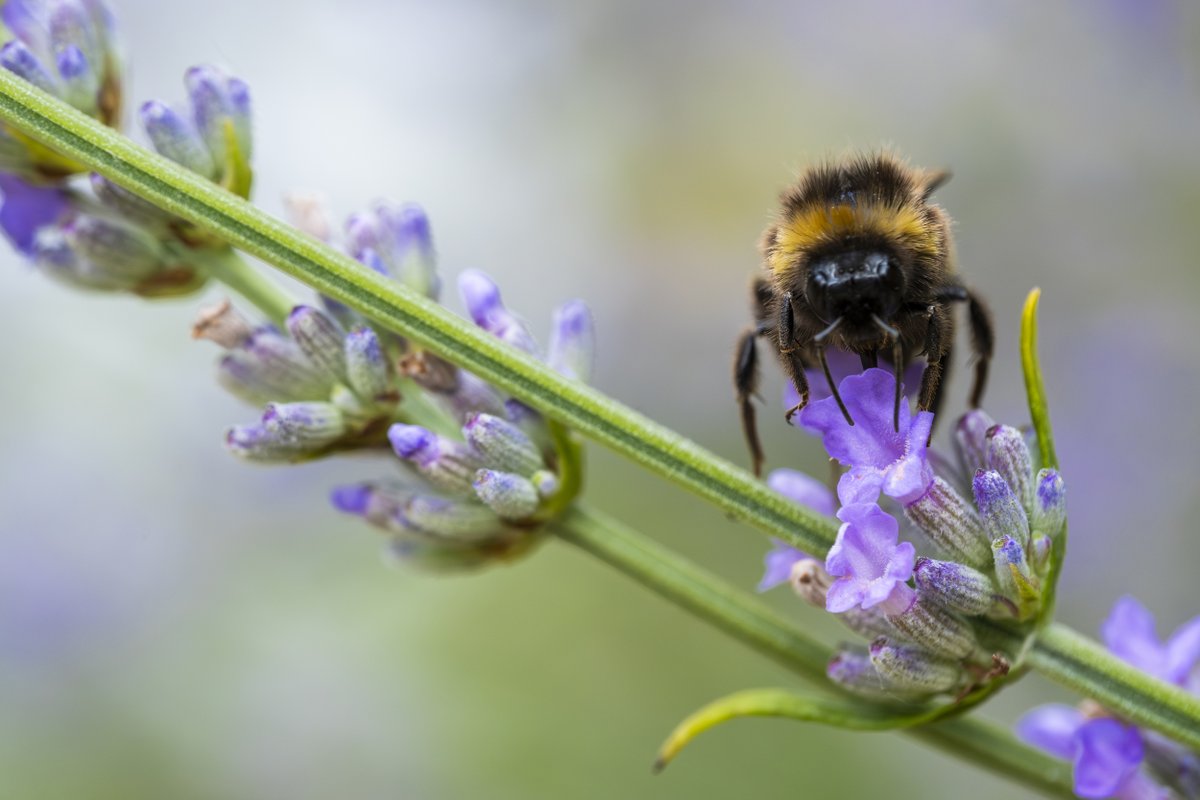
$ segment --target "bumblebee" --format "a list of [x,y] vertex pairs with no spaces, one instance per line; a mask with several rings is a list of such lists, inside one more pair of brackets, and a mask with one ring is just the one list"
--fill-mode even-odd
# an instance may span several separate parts
[[918,409],[937,412],[953,346],[955,323],[951,305],[966,303],[975,363],[970,405],[977,408],[984,393],[994,341],[991,315],[981,298],[959,280],[947,213],[929,198],[949,177],[949,172],[916,169],[888,153],[876,153],[828,162],[809,168],[781,194],[779,214],[763,233],[760,244],[765,273],[754,281],[752,302],[755,324],[738,336],[733,377],[744,432],[756,475],[761,474],[763,455],[752,399],[759,381],[757,339],[770,341],[800,398],[787,413],[788,420],[808,403],[809,389],[805,370],[819,367],[848,424],[855,424],[830,373],[825,352],[831,346],[860,355],[863,370],[878,365],[881,354],[897,375],[893,424],[898,429],[901,397],[900,376],[909,361],[923,356],[925,363],[918,395]]

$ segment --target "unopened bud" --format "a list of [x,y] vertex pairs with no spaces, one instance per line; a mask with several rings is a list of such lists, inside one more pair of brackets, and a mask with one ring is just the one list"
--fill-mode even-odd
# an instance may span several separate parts
[[826,672],[828,678],[834,683],[858,695],[875,700],[892,699],[907,699],[911,696],[887,687],[872,661],[868,651],[857,648],[843,648],[836,653],[827,665]]
[[348,382],[356,394],[368,403],[393,402],[398,399],[398,395],[392,386],[390,368],[379,340],[374,331],[366,327],[353,329],[344,339],[344,357]]
[[993,541],[993,552],[997,579],[1001,592],[1018,606],[1018,619],[1026,619],[1035,614],[1040,606],[1041,595],[1040,582],[1031,570],[1024,548],[1016,539],[1010,536],[1002,536]]
[[953,691],[964,682],[965,675],[957,662],[936,656],[919,647],[895,644],[885,637],[880,637],[870,645],[870,658],[886,687],[914,693],[929,694]]
[[1032,509],[1033,483],[1032,458],[1024,436],[1018,429],[1005,425],[996,425],[989,429],[985,438],[985,464],[987,469],[997,472],[1010,487],[1024,510]]
[[437,536],[465,542],[477,542],[488,539],[500,529],[501,525],[494,514],[488,508],[477,503],[428,495],[417,495],[408,500],[398,512],[398,516],[405,525],[415,530]]
[[210,180],[217,176],[217,168],[209,149],[192,123],[162,102],[152,100],[143,104],[139,113],[141,123],[155,150],[165,157]]
[[1066,520],[1066,507],[1065,484],[1060,474],[1055,469],[1044,469],[1038,472],[1035,483],[1032,514],[1032,527],[1035,532],[1054,537],[1059,535]]
[[981,615],[992,609],[996,601],[996,590],[991,579],[980,571],[956,562],[942,561],[926,558],[918,558],[915,565],[914,576],[919,594],[953,611],[969,615]]
[[904,638],[917,644],[936,655],[959,659],[968,657],[976,650],[978,645],[970,625],[953,613],[924,598],[919,597],[904,613],[888,616],[888,620]]
[[427,479],[436,486],[446,491],[461,495],[473,494],[472,486],[476,473],[483,465],[478,457],[464,444],[441,437],[419,426],[395,424],[389,428],[388,437],[397,455],[408,461]]
[[978,567],[987,563],[990,559],[989,541],[979,517],[968,501],[942,478],[936,476],[929,489],[922,497],[905,507],[905,515],[923,531],[932,543],[951,560]]
[[488,414],[474,414],[468,417],[463,429],[464,436],[480,455],[483,461],[489,468],[529,476],[545,466],[541,453],[531,439],[519,428],[502,418]]
[[577,300],[564,304],[554,311],[547,361],[553,369],[568,377],[585,382],[591,377],[595,346],[595,333],[591,314],[586,304]]
[[328,375],[314,367],[295,342],[268,326],[256,330],[237,347],[228,351],[218,364],[218,380],[223,386],[236,395],[252,403],[272,401],[300,401],[328,397],[334,383]]
[[993,541],[1001,537],[1009,536],[1021,543],[1023,548],[1030,540],[1030,532],[1026,515],[1023,507],[1009,485],[999,473],[991,470],[981,470],[976,473],[973,482],[974,495],[987,536]]
[[340,410],[328,403],[274,403],[268,405],[259,424],[232,427],[226,434],[226,444],[233,454],[250,460],[263,461],[292,461],[317,454],[345,434],[345,423]]
[[474,488],[476,495],[501,518],[511,520],[521,520],[529,518],[536,512],[540,500],[537,490],[531,481],[520,475],[488,469],[481,469],[476,473]]
[[85,214],[76,217],[65,225],[63,231],[67,241],[78,254],[93,264],[100,270],[120,280],[135,281],[147,279],[164,265],[164,251],[156,238],[144,230],[113,218]]
[[997,423],[984,411],[976,409],[967,412],[959,419],[954,434],[955,444],[966,475],[969,476],[985,466],[986,440],[987,431]]
[[312,363],[318,367],[336,381],[346,380],[345,332],[333,318],[315,307],[298,304],[288,315],[286,322],[289,333]]
[[539,470],[532,475],[530,479],[534,486],[539,496],[543,499],[548,499],[557,494],[561,486],[561,482],[559,478],[554,472],[547,470]]

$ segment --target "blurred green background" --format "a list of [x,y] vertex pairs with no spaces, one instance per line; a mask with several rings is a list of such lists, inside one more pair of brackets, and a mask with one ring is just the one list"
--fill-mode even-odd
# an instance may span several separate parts
[[[754,244],[780,189],[812,158],[889,143],[921,165],[952,167],[956,177],[937,197],[954,215],[963,272],[993,303],[1000,335],[987,406],[1001,420],[1025,422],[1014,331],[1022,297],[1033,284],[1043,287],[1043,351],[1058,445],[1071,493],[1072,544],[1059,617],[1092,634],[1119,594],[1136,593],[1168,629],[1200,610],[1197,446],[1200,442],[1200,109],[1197,68],[1200,9],[1195,4],[1126,0],[1039,2],[509,2],[125,0],[118,5],[132,66],[131,107],[149,97],[180,99],[182,70],[195,62],[220,61],[250,82],[256,102],[257,202],[279,214],[285,190],[320,190],[339,218],[379,196],[422,202],[431,214],[446,279],[471,266],[487,269],[543,338],[553,304],[577,295],[593,304],[600,333],[597,386],[724,455],[745,464],[728,378],[731,341],[748,318],[747,283],[758,264]],[[386,472],[386,464],[353,459],[288,469],[248,468],[222,452],[224,426],[255,417],[212,383],[213,348],[188,341],[190,318],[207,297],[158,304],[72,294],[3,252],[0,358],[0,793],[3,798],[519,798],[897,796],[1013,798],[1020,790],[896,736],[839,733],[775,721],[739,721],[702,738],[660,777],[648,770],[658,741],[695,706],[740,687],[794,684],[793,677],[565,545],[551,542],[526,561],[468,578],[431,578],[384,565],[375,533],[327,508],[328,487]],[[588,499],[749,588],[759,576],[763,537],[593,446]],[[785,426],[774,403],[783,382],[767,369],[769,463],[825,472],[816,442]],[[1067,695],[1033,677],[991,703],[985,713],[1007,724],[1032,703]],[[781,589],[770,601],[834,642],[842,633]],[[960,409],[967,390],[960,365],[947,408]]]

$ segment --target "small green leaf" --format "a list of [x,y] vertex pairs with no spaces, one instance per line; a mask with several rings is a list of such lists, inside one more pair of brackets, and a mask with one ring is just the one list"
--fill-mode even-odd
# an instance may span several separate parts
[[1054,446],[1042,374],[1037,354],[1037,310],[1041,292],[1039,287],[1030,291],[1023,308],[1020,335],[1020,351],[1030,415],[1037,438],[1042,467],[1059,468]]
[[[1037,311],[1041,293],[1040,288],[1034,288],[1028,295],[1022,312],[1020,342],[1021,359],[1031,420],[1036,434],[1042,468],[1058,469],[1058,462],[1054,446],[1042,373],[1037,353]],[[1041,602],[1041,611],[1038,622],[1039,628],[1052,620],[1055,604],[1057,583],[1065,556],[1067,539],[1067,526],[1065,522],[1057,536],[1052,536],[1052,546],[1045,578],[1046,583]]]
[[698,735],[724,722],[741,717],[753,716],[780,717],[823,724],[848,730],[879,731],[902,729],[921,724],[933,718],[940,709],[894,707],[802,695],[785,689],[757,689],[738,692],[717,700],[701,708],[678,725],[661,746],[654,767],[655,771],[661,771]]

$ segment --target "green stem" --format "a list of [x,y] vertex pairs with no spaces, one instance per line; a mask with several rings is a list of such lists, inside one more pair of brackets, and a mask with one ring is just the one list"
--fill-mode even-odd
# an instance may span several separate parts
[[517,351],[441,306],[277,220],[203,178],[136,144],[6,71],[0,70],[0,119],[169,212],[195,224],[385,326],[413,340],[524,401],[568,427],[605,444],[767,532],[812,552],[824,552],[834,541],[836,523],[781,497],[743,470],[578,381],[564,377],[530,355]]
[[1043,675],[1097,701],[1120,716],[1138,725],[1151,728],[1196,750],[1200,751],[1200,698],[1178,687],[1152,677],[1113,655],[1098,643],[1061,624],[1053,623],[1040,630],[1028,655],[1028,664]]
[[[551,526],[557,536],[596,557],[656,593],[800,675],[827,689],[835,688],[824,675],[832,652],[760,601],[600,512],[576,506]],[[1073,797],[1069,766],[1021,743],[1008,731],[976,717],[962,716],[902,732],[968,762],[1053,797]]]
[[[597,440],[762,530],[810,552],[825,552],[834,540],[837,523],[783,498],[743,470],[625,406],[576,381],[565,378],[531,356],[510,347],[420,295],[384,277],[277,220],[199,176],[143,148],[5,70],[0,70],[0,120],[93,170],[157,206],[199,226],[387,327],[417,342],[511,394],[569,428]],[[1101,686],[1116,692],[1129,687],[1133,704],[1146,695],[1132,691],[1138,683],[1108,660],[1090,664],[1095,680],[1088,681],[1047,666],[1047,675],[1070,686]],[[1164,715],[1145,708],[1143,715],[1128,714],[1169,735],[1177,735],[1179,724],[1165,724]],[[1172,695],[1178,718],[1200,731],[1200,709]]]
[[288,315],[296,303],[285,291],[248,264],[240,254],[232,249],[214,254],[200,262],[199,267],[212,278],[222,283],[259,309],[268,319],[282,328]]

